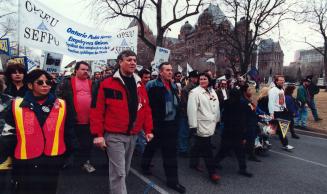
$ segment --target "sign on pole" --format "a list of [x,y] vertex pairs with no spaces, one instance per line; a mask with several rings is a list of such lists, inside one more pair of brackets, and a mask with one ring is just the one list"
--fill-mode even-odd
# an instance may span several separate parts
[[0,39],[0,54],[2,53],[9,56],[10,54],[10,48],[9,39],[7,38],[3,39]]
[[61,54],[49,52],[45,52],[45,57],[43,69],[49,73],[60,73],[60,66],[62,61],[63,55]]
[[156,69],[158,69],[159,65],[164,62],[168,62],[170,54],[171,51],[168,49],[162,47],[158,47],[157,45],[154,59],[154,65]]
[[137,26],[115,33],[109,33],[90,28],[72,21],[62,16],[45,6],[37,0],[19,0],[19,38],[20,44],[34,48],[36,48],[50,52],[54,52],[74,57],[74,58],[88,60],[103,60],[111,58],[117,58],[118,54],[123,50],[131,50],[137,53],[137,39],[138,33]]
[[92,64],[92,73],[98,72],[102,72],[104,69],[105,71],[105,69],[107,65],[108,67],[107,62],[106,60],[95,60],[97,61],[93,61]]

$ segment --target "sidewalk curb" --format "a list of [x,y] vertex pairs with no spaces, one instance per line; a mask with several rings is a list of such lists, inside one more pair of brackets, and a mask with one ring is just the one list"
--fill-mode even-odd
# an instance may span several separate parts
[[323,138],[327,139],[327,135],[325,131],[324,133],[320,132],[323,130],[307,129],[307,130],[295,128],[296,133],[300,134],[305,135],[316,137]]

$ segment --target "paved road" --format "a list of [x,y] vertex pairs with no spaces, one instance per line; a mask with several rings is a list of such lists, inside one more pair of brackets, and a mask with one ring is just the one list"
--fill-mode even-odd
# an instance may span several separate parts
[[[292,153],[282,150],[279,142],[277,138],[272,138],[273,148],[269,153],[268,157],[261,158],[261,163],[248,162],[248,170],[254,173],[254,178],[248,178],[242,177],[237,174],[237,164],[235,158],[226,158],[222,163],[223,168],[220,172],[222,178],[219,184],[214,184],[209,181],[206,173],[201,173],[188,169],[188,160],[183,158],[179,158],[179,168],[180,182],[187,187],[187,193],[200,194],[222,193],[237,194],[252,194],[256,193],[273,194],[279,193],[296,194],[304,193],[327,194],[327,139],[324,139],[301,135],[301,139],[295,140],[290,138],[290,144],[296,147]],[[62,172],[59,184],[58,194],[100,194],[107,193],[108,184],[106,159],[103,153],[96,150],[94,154],[97,170],[95,174],[86,174],[77,169],[69,169]],[[159,151],[153,161],[154,166],[153,169],[154,176],[144,177],[138,173],[139,169],[140,155],[134,155],[132,166],[133,168],[127,180],[128,190],[130,194],[157,193],[176,193],[165,186],[165,177],[162,168],[162,163]]]

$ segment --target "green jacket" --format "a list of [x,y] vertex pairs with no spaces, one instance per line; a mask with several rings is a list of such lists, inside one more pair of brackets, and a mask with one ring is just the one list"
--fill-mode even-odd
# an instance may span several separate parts
[[302,85],[298,87],[297,91],[297,95],[296,99],[301,102],[301,105],[304,106],[304,104],[308,102],[309,101],[307,89]]

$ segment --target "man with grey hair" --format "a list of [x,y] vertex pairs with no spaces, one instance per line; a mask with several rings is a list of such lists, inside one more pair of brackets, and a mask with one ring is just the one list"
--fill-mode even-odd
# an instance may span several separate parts
[[91,118],[91,131],[96,137],[93,142],[96,146],[102,149],[106,149],[109,161],[109,172],[110,194],[127,194],[126,181],[126,177],[130,168],[132,156],[139,132],[143,129],[145,133],[145,137],[148,142],[153,138],[152,129],[152,116],[147,93],[145,87],[141,82],[140,77],[135,73],[137,57],[133,51],[127,50],[121,52],[116,59],[120,69],[116,71],[113,76],[105,79],[100,84],[95,99],[92,103]]

